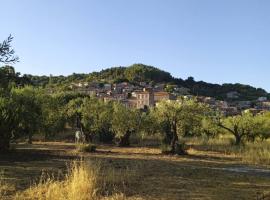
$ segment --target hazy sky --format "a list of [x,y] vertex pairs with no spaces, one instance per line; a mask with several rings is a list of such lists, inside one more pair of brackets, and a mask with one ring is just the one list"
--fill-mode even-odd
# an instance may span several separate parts
[[13,45],[20,58],[20,63],[15,65],[17,71],[24,73],[54,75],[62,74],[66,75],[75,72],[82,72],[86,73],[114,66],[126,66],[135,63],[142,63],[152,65],[170,72],[174,76],[184,78],[192,75],[197,80],[202,80],[215,83],[238,82],[264,88],[270,91],[270,1],[265,0],[153,0],[16,0],[0,0],[1,14],[0,41],[4,40],[10,33],[15,37]]

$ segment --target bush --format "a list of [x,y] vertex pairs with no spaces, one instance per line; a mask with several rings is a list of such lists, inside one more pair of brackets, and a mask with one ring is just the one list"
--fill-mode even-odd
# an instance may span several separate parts
[[92,144],[77,144],[76,147],[77,151],[80,152],[87,152],[89,153],[96,152],[96,147],[97,149],[96,145]]

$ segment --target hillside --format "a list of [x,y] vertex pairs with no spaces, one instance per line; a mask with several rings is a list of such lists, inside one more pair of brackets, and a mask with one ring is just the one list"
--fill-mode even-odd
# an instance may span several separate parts
[[167,85],[175,85],[178,87],[183,87],[189,89],[189,93],[193,95],[198,95],[214,97],[221,100],[226,99],[227,93],[232,91],[237,92],[239,96],[238,100],[254,100],[261,96],[265,96],[270,97],[270,96],[264,89],[260,88],[256,88],[251,86],[238,83],[236,84],[224,84],[222,85],[209,83],[201,81],[195,81],[193,77],[189,77],[188,79],[184,80],[180,78],[175,78],[168,72],[159,69],[155,67],[142,64],[135,64],[128,67],[114,67],[102,70],[99,72],[94,72],[87,74],[78,74],[74,73],[68,76],[41,76],[25,75],[19,78],[24,80],[25,83],[31,84],[35,86],[47,87],[49,85],[51,86],[65,88],[73,82],[87,81],[89,82],[91,81],[103,83],[117,83],[125,81],[130,82],[134,84],[139,84],[140,82],[144,82],[152,84],[160,83],[164,83]]

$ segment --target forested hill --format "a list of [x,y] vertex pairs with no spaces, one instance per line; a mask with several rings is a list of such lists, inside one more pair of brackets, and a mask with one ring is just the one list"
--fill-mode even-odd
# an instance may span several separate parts
[[[265,96],[270,97],[270,95],[263,89],[241,84],[223,84],[223,85],[207,83],[202,81],[196,81],[191,77],[185,80],[178,78],[173,77],[169,72],[166,72],[155,67],[141,64],[135,64],[128,67],[114,67],[103,70],[99,72],[94,72],[87,74],[74,74],[67,76],[41,76],[25,75],[19,78],[24,80],[23,82],[32,84],[36,86],[46,87],[50,85],[55,87],[64,88],[74,82],[87,81],[93,81],[103,83],[117,83],[125,81],[137,84],[144,82],[152,84],[160,83],[164,83],[169,86],[175,85],[179,87],[184,87],[189,89],[190,94],[197,95],[209,96],[214,97],[218,99],[226,99],[226,93],[234,91],[239,93],[239,100],[254,100],[260,97]],[[0,72],[3,71],[4,67]]]

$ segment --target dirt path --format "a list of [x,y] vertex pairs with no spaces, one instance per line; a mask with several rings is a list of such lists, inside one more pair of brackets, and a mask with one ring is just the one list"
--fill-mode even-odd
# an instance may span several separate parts
[[52,172],[56,174],[64,173],[68,162],[75,159],[96,160],[102,161],[106,165],[113,166],[116,170],[125,168],[134,169],[134,179],[128,186],[128,190],[123,192],[130,196],[136,195],[148,199],[171,199],[169,200],[187,199],[255,199],[259,196],[270,192],[270,170],[266,169],[239,164],[238,160],[233,158],[224,156],[210,152],[191,153],[191,155],[179,157],[180,156],[169,156],[161,155],[158,149],[150,148],[120,148],[109,146],[102,146],[98,148],[98,152],[93,154],[82,154],[80,155],[72,153],[74,149],[74,144],[54,143],[39,143],[32,145],[18,145],[16,151],[7,155],[0,155],[0,169],[9,180],[15,184],[17,189],[21,190],[29,187],[30,183],[38,179],[43,171]]

